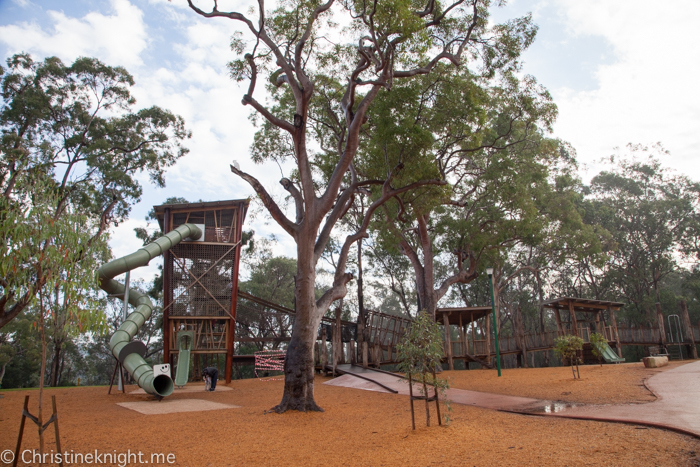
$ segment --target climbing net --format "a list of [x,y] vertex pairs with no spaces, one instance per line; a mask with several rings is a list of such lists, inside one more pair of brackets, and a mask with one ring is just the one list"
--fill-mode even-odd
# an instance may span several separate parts
[[[263,381],[268,381],[279,380],[283,378],[283,375],[279,375],[274,377],[268,377],[270,372],[275,371],[284,371],[284,363],[286,354],[286,350],[265,350],[261,351],[255,352],[255,374],[257,378]],[[262,374],[262,376],[258,374],[259,370]]]

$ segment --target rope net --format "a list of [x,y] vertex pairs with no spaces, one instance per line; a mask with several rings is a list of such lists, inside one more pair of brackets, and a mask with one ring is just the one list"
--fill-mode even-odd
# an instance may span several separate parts
[[[271,372],[284,372],[284,363],[286,354],[286,350],[264,350],[255,352],[255,374],[258,379],[262,381],[271,381],[283,379],[283,375],[277,375],[269,378]],[[260,371],[262,375],[259,374]]]

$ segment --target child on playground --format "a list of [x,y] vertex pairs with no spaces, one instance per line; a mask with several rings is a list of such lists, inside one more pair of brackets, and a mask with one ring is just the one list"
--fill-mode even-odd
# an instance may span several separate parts
[[208,367],[203,370],[203,377],[205,380],[205,390],[206,388],[206,380],[208,379],[210,382],[210,387],[209,391],[214,391],[216,386],[217,381],[219,372],[217,368],[213,367]]

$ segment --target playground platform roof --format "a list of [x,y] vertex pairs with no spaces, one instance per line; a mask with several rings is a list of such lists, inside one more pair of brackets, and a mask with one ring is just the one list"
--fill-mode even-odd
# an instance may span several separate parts
[[461,318],[462,325],[470,323],[473,319],[475,321],[489,315],[492,311],[492,306],[479,306],[477,307],[465,307],[443,308],[438,308],[436,311],[436,322],[440,324],[444,324],[444,314],[446,313],[450,324],[459,324]]
[[164,218],[166,209],[169,209],[173,213],[180,211],[192,212],[195,211],[207,211],[219,209],[231,208],[237,206],[243,205],[246,212],[251,199],[239,199],[235,200],[226,200],[205,202],[170,204],[165,204],[152,207],[161,229],[164,229]]
[[566,310],[568,311],[573,304],[573,311],[593,313],[600,312],[608,309],[619,310],[624,304],[620,302],[578,298],[572,297],[561,297],[541,303],[541,306],[546,308]]

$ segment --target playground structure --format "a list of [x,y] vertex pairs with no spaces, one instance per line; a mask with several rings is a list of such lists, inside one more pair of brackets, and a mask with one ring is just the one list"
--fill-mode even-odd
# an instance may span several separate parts
[[[198,241],[181,243],[164,252],[163,285],[163,363],[176,363],[178,373],[182,372],[179,381],[187,381],[191,362],[195,378],[206,366],[220,366],[220,358],[224,359],[224,379],[230,383],[234,349],[234,341],[242,228],[249,203],[248,199],[153,206],[154,211],[162,231],[166,235],[180,226],[189,223],[203,225],[203,235]],[[181,335],[192,337],[187,351],[181,354]]]
[[[124,296],[125,287],[111,278],[145,264],[155,256],[164,255],[164,287],[163,320],[164,364],[174,363],[175,386],[182,387],[191,379],[196,379],[205,366],[223,366],[225,381],[230,383],[233,371],[243,365],[252,365],[257,373],[270,364],[278,372],[283,361],[284,346],[290,339],[295,310],[239,291],[238,278],[242,230],[249,200],[222,201],[154,206],[154,210],[164,236],[133,254],[114,261],[100,268],[101,285],[113,296]],[[670,338],[666,333],[661,309],[657,305],[658,327],[618,328],[615,314],[624,304],[617,302],[564,297],[539,304],[553,312],[558,329],[537,333],[525,333],[519,309],[512,309],[512,336],[498,335],[501,356],[515,356],[518,366],[528,366],[528,355],[553,349],[555,337],[566,334],[578,335],[585,340],[584,360],[594,362],[589,338],[592,331],[602,334],[608,342],[600,350],[607,363],[620,362],[622,345],[658,346],[665,351],[669,340],[682,356],[681,347],[686,347],[688,356],[697,357],[695,343],[700,337],[697,327],[691,326],[686,308],[682,306],[680,315],[669,321]],[[337,308],[335,318],[324,317],[318,333],[315,351],[317,369],[335,374],[342,363],[352,363],[374,368],[397,363],[396,349],[401,335],[412,319],[365,309],[364,330],[358,334],[358,323],[342,320]],[[448,369],[454,369],[456,360],[492,369],[496,346],[491,328],[491,306],[438,308],[435,320],[444,327],[445,362]],[[136,308],[112,339],[114,355],[147,392],[160,396],[172,393],[173,380],[154,374],[143,358],[145,346],[132,340],[138,329],[150,316],[152,305],[143,294],[130,288],[127,301]],[[266,355],[273,350],[274,359]]]
[[[624,327],[618,326],[615,314],[624,305],[619,302],[563,297],[540,303],[544,308],[552,310],[558,329],[535,333],[524,333],[523,319],[516,307],[513,314],[513,336],[504,336],[499,332],[499,355],[514,357],[516,366],[528,367],[528,360],[534,360],[534,353],[551,351],[558,336],[569,334],[577,335],[584,340],[583,360],[587,363],[596,363],[598,358],[593,355],[590,335],[597,331],[608,341],[599,348],[605,363],[623,363],[622,347],[626,345],[645,346],[647,354],[659,348],[677,352],[675,358],[682,358],[683,353],[678,349],[682,347],[690,358],[697,358],[696,342],[700,341],[700,328],[691,325],[685,303],[679,303],[680,319],[669,322],[673,325],[678,323],[667,335],[660,307],[657,307],[658,315],[657,327]],[[396,346],[403,331],[412,321],[407,318],[366,310],[365,342],[342,340],[339,351],[337,342],[332,338],[328,344],[326,336],[332,336],[337,326],[320,336],[316,353],[317,368],[330,371],[335,367],[347,363],[379,368],[383,365],[397,364]],[[454,361],[464,361],[466,369],[470,363],[493,369],[493,361],[496,356],[495,343],[491,329],[491,306],[477,307],[437,308],[436,321],[443,326],[445,353],[443,361],[449,369],[455,369]],[[340,334],[347,334],[342,328]]]

